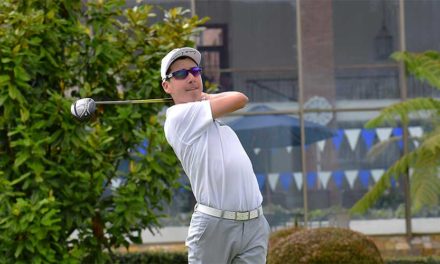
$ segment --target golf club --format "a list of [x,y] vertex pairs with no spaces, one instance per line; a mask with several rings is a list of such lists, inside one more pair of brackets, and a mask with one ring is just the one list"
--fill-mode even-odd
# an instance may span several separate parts
[[122,104],[136,104],[155,103],[159,103],[172,102],[172,98],[148,99],[133,100],[113,101],[95,101],[91,98],[83,98],[74,102],[71,106],[71,112],[73,116],[80,120],[84,120],[90,117],[94,113],[96,109],[96,105],[115,104],[117,105]]

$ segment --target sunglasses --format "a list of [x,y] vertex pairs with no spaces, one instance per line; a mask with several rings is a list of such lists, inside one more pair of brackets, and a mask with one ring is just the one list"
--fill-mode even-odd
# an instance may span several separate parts
[[167,75],[165,79],[167,80],[173,77],[178,80],[182,80],[186,78],[190,72],[194,77],[195,77],[199,76],[202,71],[202,68],[200,67],[193,67],[193,68],[186,70],[188,69],[184,69],[176,71]]

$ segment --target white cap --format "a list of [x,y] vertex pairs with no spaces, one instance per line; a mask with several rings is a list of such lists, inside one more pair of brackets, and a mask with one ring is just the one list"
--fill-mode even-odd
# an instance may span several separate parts
[[161,77],[163,81],[166,77],[166,73],[171,64],[178,58],[181,57],[188,57],[192,59],[196,62],[197,65],[199,65],[201,60],[201,56],[200,52],[193,48],[188,47],[184,47],[182,48],[178,48],[171,51],[162,59],[161,66]]

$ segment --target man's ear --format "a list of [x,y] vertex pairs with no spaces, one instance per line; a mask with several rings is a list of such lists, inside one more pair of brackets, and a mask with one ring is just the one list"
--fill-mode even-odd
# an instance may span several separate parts
[[164,80],[162,83],[162,86],[164,90],[167,94],[170,94],[170,84],[169,82]]

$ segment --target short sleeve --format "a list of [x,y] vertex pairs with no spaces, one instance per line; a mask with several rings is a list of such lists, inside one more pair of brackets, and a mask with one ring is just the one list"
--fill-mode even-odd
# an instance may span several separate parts
[[179,140],[181,143],[188,144],[192,144],[193,141],[202,135],[213,121],[211,107],[209,101],[203,101],[199,102],[194,102],[175,105],[171,107],[167,110],[165,126],[165,135],[172,145],[175,140]]

